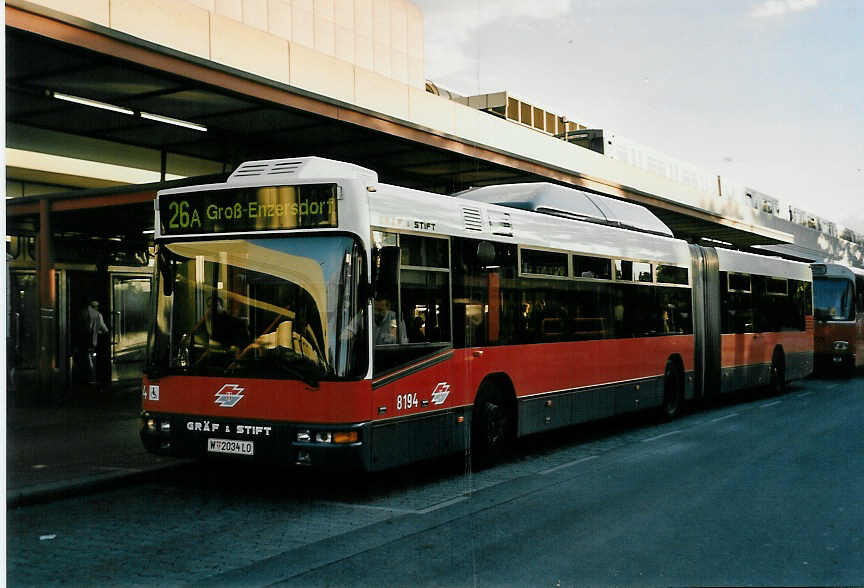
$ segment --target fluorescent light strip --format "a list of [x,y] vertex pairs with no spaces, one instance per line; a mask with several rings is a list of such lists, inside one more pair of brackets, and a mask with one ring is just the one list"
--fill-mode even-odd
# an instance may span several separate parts
[[[137,113],[134,110],[119,106],[86,98],[51,91],[50,94],[57,99],[120,113],[133,116]],[[139,113],[142,118],[204,132],[208,130],[206,126],[188,121],[142,111]]]
[[203,125],[169,117],[145,112],[141,111],[140,114],[142,118],[174,125],[199,131],[203,132],[207,132],[207,127]]
[[123,107],[85,98],[79,97],[57,92],[52,92],[52,94],[55,98],[66,101],[120,113],[134,116],[135,112],[133,110]]
[[700,237],[701,240],[706,242],[715,243],[720,245],[729,246],[734,246],[733,243],[707,237]]

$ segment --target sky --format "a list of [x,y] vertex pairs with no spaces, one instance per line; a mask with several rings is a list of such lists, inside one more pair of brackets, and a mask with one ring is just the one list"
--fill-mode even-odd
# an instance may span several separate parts
[[864,0],[413,0],[425,13],[425,77],[441,87],[466,95],[506,90],[516,97],[591,127],[607,130],[854,229],[864,232]]

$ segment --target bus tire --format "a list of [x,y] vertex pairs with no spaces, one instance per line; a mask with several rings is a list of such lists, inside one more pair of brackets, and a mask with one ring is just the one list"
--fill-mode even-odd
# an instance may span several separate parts
[[849,355],[844,363],[843,377],[848,378],[854,378],[856,375],[856,357],[853,355]]
[[781,348],[777,347],[773,352],[770,375],[769,392],[773,395],[778,395],[783,394],[786,390],[785,356]]
[[664,372],[664,380],[663,384],[664,390],[663,402],[661,406],[661,417],[665,420],[672,420],[681,414],[683,404],[683,386],[684,382],[683,375],[677,363],[670,359],[666,364]]
[[515,416],[512,405],[508,400],[504,392],[492,383],[487,382],[483,384],[478,392],[472,411],[471,434],[471,441],[472,463],[475,467],[482,468],[493,464],[506,454],[511,447],[515,436]]

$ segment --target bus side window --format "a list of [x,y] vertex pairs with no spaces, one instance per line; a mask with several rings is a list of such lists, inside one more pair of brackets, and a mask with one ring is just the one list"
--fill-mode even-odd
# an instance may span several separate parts
[[722,313],[721,320],[721,333],[742,333],[755,332],[754,317],[754,303],[752,293],[751,275],[747,274],[720,272],[720,282]]
[[527,311],[524,307],[517,277],[517,249],[515,245],[488,242],[471,239],[456,238],[452,240],[453,320],[453,341],[455,348],[464,347],[521,343],[524,335]]
[[450,342],[449,298],[449,281],[446,273],[411,269],[401,270],[400,283],[401,315],[406,331],[405,341],[410,343]]
[[693,330],[691,293],[690,289],[667,287],[658,287],[656,291],[657,304],[660,311],[660,322],[657,328],[661,334],[692,334]]
[[812,305],[812,286],[810,282],[794,280],[790,280],[789,286],[793,309],[793,316],[787,319],[786,323],[786,327],[791,330],[797,330],[802,331],[806,330],[806,316],[813,314]]
[[404,335],[404,329],[399,328],[400,321],[397,315],[398,286],[399,276],[399,247],[391,245],[385,245],[381,247],[376,247],[373,252],[373,267],[374,307],[374,324],[373,340],[376,345],[398,343]]
[[405,325],[407,343],[433,343],[450,342],[450,281],[448,240],[410,235],[400,235],[401,264],[400,279],[401,318]]
[[408,364],[438,350],[451,342],[449,240],[415,235],[376,232],[372,234],[376,247],[374,257],[376,268],[373,281],[375,289],[374,316],[374,373],[378,375],[396,367]]

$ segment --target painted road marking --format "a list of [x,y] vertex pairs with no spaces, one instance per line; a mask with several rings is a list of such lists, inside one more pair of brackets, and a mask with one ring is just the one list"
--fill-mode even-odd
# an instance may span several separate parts
[[469,499],[467,496],[461,496],[437,504],[427,508],[416,511],[419,514],[426,514],[449,506]]
[[663,434],[648,438],[642,440],[642,442],[648,442],[652,441],[673,435],[677,434],[682,432],[682,430],[677,430],[669,432]]
[[590,456],[584,458],[553,467],[543,471],[539,472],[540,475],[546,475],[562,469],[570,467],[591,460],[596,459],[600,456]]
[[797,397],[802,398],[813,394],[813,392],[811,390],[810,392],[806,392],[801,394],[798,394]]
[[361,504],[348,502],[328,501],[316,501],[316,504],[331,506],[337,506],[352,509],[360,509],[391,512],[407,514],[416,514],[420,511],[413,509],[406,509],[394,507],[389,507]]
[[782,403],[783,402],[778,400],[773,402],[761,405],[761,408],[766,408],[774,406]]
[[396,507],[380,506],[348,502],[328,501],[315,501],[318,504],[365,510],[390,512],[401,514],[426,514],[469,499],[469,497],[463,495],[452,498],[422,509],[409,509]]
[[735,412],[737,413],[732,413],[709,421],[710,423],[714,423],[738,416],[739,416],[740,413]]

